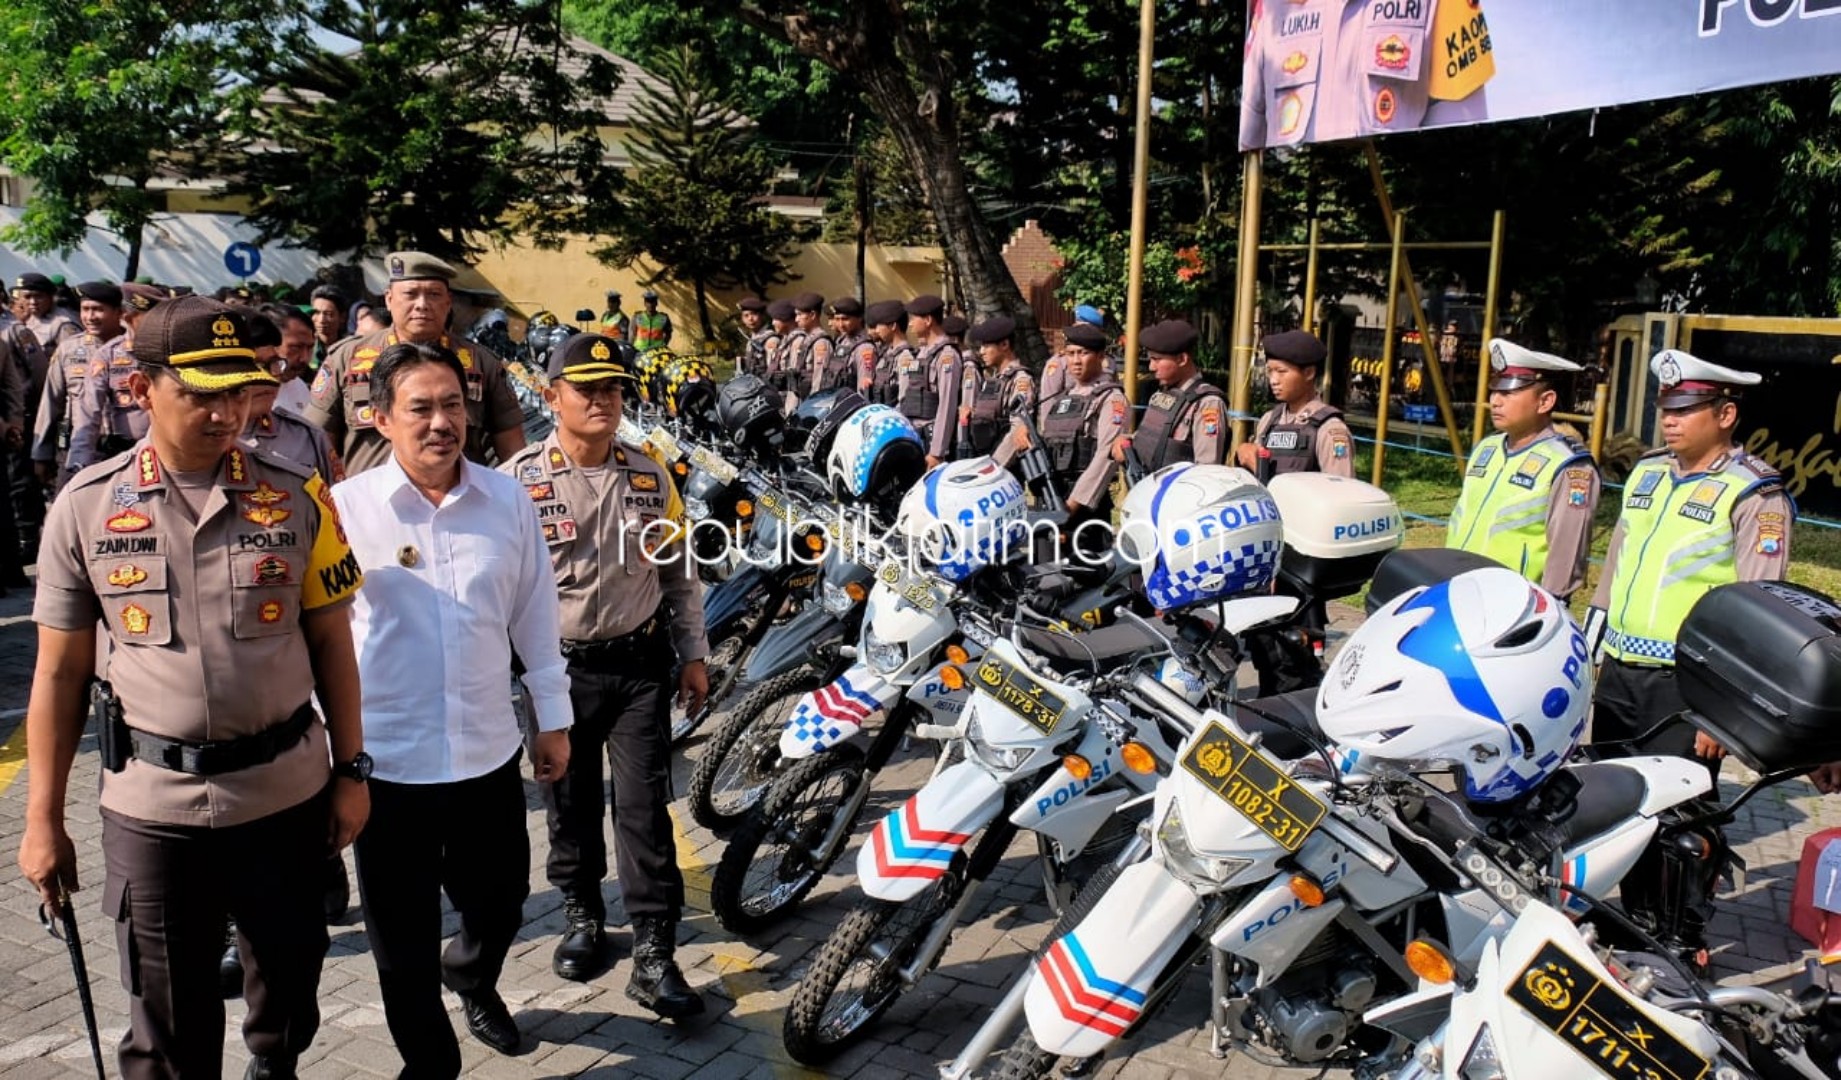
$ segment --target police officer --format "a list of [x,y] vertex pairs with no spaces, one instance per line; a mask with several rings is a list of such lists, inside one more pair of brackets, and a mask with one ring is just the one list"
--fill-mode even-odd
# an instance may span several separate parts
[[1042,400],[1037,426],[1069,514],[1068,525],[1077,552],[1087,559],[1102,555],[1108,530],[1088,522],[1109,523],[1111,506],[1110,487],[1118,466],[1105,451],[1124,433],[1130,407],[1122,385],[1104,372],[1105,334],[1092,326],[1077,323],[1066,330],[1068,370],[1072,383],[1061,394]]
[[343,293],[332,285],[322,284],[312,290],[309,301],[309,316],[313,330],[313,340],[310,370],[316,371],[330,349],[346,336],[346,323],[350,305]]
[[1159,387],[1152,396],[1135,433],[1114,443],[1113,459],[1126,462],[1129,454],[1146,473],[1176,462],[1222,464],[1227,441],[1224,423],[1226,408],[1224,392],[1203,380],[1192,356],[1199,334],[1185,320],[1168,320],[1143,330],[1139,338]]
[[11,587],[22,587],[28,584],[23,567],[30,557],[29,548],[35,550],[36,535],[29,543],[22,543],[18,509],[28,501],[27,494],[37,494],[42,508],[42,493],[30,462],[22,464],[21,460],[29,457],[27,430],[32,421],[27,399],[29,380],[27,359],[14,343],[15,336],[37,347],[31,333],[5,312],[0,312],[0,456],[0,499],[0,597]]
[[621,292],[609,288],[605,294],[606,306],[600,317],[601,333],[623,341],[629,339],[630,318],[621,308],[622,299]]
[[[39,341],[48,356],[67,338],[79,335],[83,330],[76,320],[55,306],[56,286],[48,277],[40,273],[30,272],[16,278],[15,290],[24,296],[27,314],[22,321]],[[44,374],[40,371],[36,376],[42,380]]]
[[1000,442],[1009,444],[999,463],[1007,464],[1015,445],[1014,440],[1001,438],[1011,431],[1011,417],[1033,410],[1036,403],[1034,378],[1023,365],[1014,348],[1015,322],[1010,316],[998,315],[982,321],[971,329],[969,335],[980,359],[977,365],[969,365],[966,386],[968,393],[960,410],[962,443],[969,451],[961,456],[981,456],[998,451]]
[[[121,348],[96,350],[92,355],[80,390],[71,407],[71,434],[65,460],[66,478],[94,463],[120,454],[146,435],[150,421],[132,389],[137,360],[131,351],[132,337],[130,333]],[[268,331],[250,325],[245,314],[245,329],[252,337]],[[244,343],[254,349],[253,339]]]
[[63,821],[68,774],[88,717],[85,690],[95,666],[98,619],[111,640],[108,674],[115,702],[102,731],[103,913],[115,923],[131,1022],[118,1054],[125,1078],[220,1075],[223,1014],[215,973],[224,919],[235,916],[248,962],[244,1039],[253,1055],[246,1077],[289,1077],[318,1029],[317,986],[327,943],[315,879],[324,854],[348,845],[367,820],[369,803],[356,667],[346,607],[362,580],[322,479],[296,464],[239,448],[249,386],[274,380],[256,365],[241,315],[210,299],[189,296],[151,312],[135,341],[133,391],[154,423],[131,453],[78,474],[51,510],[39,564],[37,677],[26,723],[34,751],[20,867],[48,903],[77,886],[77,861]]
[[1262,343],[1266,359],[1265,370],[1271,391],[1278,404],[1264,414],[1257,423],[1254,438],[1236,449],[1237,464],[1254,472],[1263,484],[1279,474],[1302,471],[1319,471],[1343,477],[1353,477],[1352,437],[1339,411],[1320,399],[1316,382],[1327,352],[1319,339],[1303,330],[1267,335]]
[[650,288],[642,292],[643,311],[634,315],[630,326],[631,342],[635,349],[642,354],[668,349],[674,333],[672,322],[668,315],[658,310],[659,294]]
[[1581,366],[1561,357],[1530,350],[1499,338],[1488,343],[1492,374],[1488,392],[1495,433],[1479,442],[1468,459],[1462,490],[1449,519],[1446,546],[1486,555],[1519,572],[1564,601],[1584,584],[1592,525],[1601,490],[1600,476],[1587,448],[1552,425],[1552,414],[1560,399],[1559,389]]
[[865,307],[856,297],[846,296],[833,301],[831,326],[833,337],[831,358],[822,375],[815,373],[815,389],[838,387],[854,388],[865,395],[869,392],[876,361],[876,346],[866,333],[864,323]]
[[1434,125],[1465,123],[1488,118],[1484,85],[1494,72],[1487,25],[1477,3],[1458,0],[1293,0],[1260,5],[1250,28],[1244,62],[1245,103],[1241,111],[1240,146],[1247,149],[1367,136]]
[[63,469],[73,429],[74,404],[81,399],[91,360],[104,349],[118,350],[125,356],[127,343],[123,335],[121,287],[105,282],[86,282],[77,287],[84,333],[65,339],[50,359],[35,422],[31,448],[32,459],[39,481],[49,487],[60,488],[65,477]]
[[869,333],[876,344],[875,360],[868,377],[869,387],[865,395],[871,402],[896,405],[906,394],[919,369],[918,355],[905,337],[908,318],[902,302],[894,300],[883,300],[869,305],[864,316]]
[[766,344],[768,383],[790,398],[794,385],[794,376],[786,366],[791,358],[790,341],[801,335],[796,327],[794,310],[790,300],[782,298],[771,302],[766,306],[772,332]]
[[569,765],[563,779],[542,786],[550,837],[548,878],[562,893],[567,927],[553,954],[552,969],[562,978],[586,982],[605,966],[603,881],[608,866],[603,828],[603,756],[612,762],[612,813],[622,900],[634,926],[633,967],[626,994],[664,1017],[676,1018],[702,1013],[703,1001],[686,983],[673,958],[684,891],[670,815],[669,672],[681,661],[675,697],[694,713],[707,693],[707,652],[700,582],[685,558],[679,498],[669,472],[641,449],[618,440],[624,386],[635,385],[620,343],[599,335],[571,337],[551,358],[545,398],[556,414],[557,428],[547,439],[515,456],[501,468],[522,483],[535,505],[559,584],[563,641],[574,711]]
[[923,293],[906,303],[904,309],[908,317],[908,339],[920,347],[915,371],[898,403],[899,411],[913,423],[927,447],[927,462],[930,467],[951,459],[962,384],[961,374],[963,363],[960,352],[943,331],[944,301],[936,295]]
[[795,377],[794,393],[802,397],[815,390],[832,361],[836,351],[831,335],[820,323],[820,316],[826,303],[818,293],[806,292],[793,298],[797,340],[789,338],[787,348],[793,353],[791,369]]
[[445,331],[452,306],[450,283],[457,272],[442,260],[420,252],[405,251],[388,254],[386,264],[390,281],[384,298],[392,319],[391,327],[343,341],[329,353],[311,387],[312,399],[305,418],[326,430],[349,473],[357,474],[389,459],[390,444],[377,432],[369,388],[370,372],[382,350],[398,342],[437,343],[457,354],[466,372],[466,457],[483,464],[490,453],[502,462],[525,445],[523,415],[500,358],[481,345]]
[[771,344],[776,343],[776,336],[767,319],[767,303],[756,295],[744,298],[739,304],[739,319],[748,338],[737,366],[741,372],[763,378],[767,376],[767,360]]

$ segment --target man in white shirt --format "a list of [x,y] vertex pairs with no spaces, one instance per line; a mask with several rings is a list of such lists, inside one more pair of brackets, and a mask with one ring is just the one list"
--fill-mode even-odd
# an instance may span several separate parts
[[[495,987],[529,892],[530,857],[519,759],[523,744],[509,692],[513,650],[521,658],[538,728],[531,747],[534,778],[551,783],[566,774],[572,713],[560,643],[558,593],[532,502],[515,480],[463,459],[467,403],[463,367],[455,354],[436,343],[400,343],[381,350],[369,382],[377,430],[392,445],[389,459],[337,485],[333,493],[368,587],[352,616],[364,697],[365,740],[374,760],[370,841],[357,851],[358,881],[388,1026],[406,1065],[403,1076],[453,1078],[462,1060],[439,993],[443,984],[459,994],[470,1032],[503,1054],[516,1050],[521,1036]],[[442,889],[461,918],[459,935],[440,952]]]

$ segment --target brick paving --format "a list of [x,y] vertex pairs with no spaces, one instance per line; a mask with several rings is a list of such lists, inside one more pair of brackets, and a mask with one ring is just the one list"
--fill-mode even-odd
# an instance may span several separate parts
[[[681,1026],[659,1021],[626,1000],[625,918],[609,886],[617,964],[589,985],[561,982],[549,971],[549,956],[562,924],[559,898],[534,860],[525,926],[510,956],[500,988],[526,1036],[522,1055],[503,1058],[467,1036],[456,1012],[467,1077],[633,1076],[663,1080],[828,1076],[869,1078],[930,1076],[957,1053],[1034,949],[1050,921],[1029,858],[1033,842],[1024,837],[974,903],[975,916],[957,932],[939,968],[891,1010],[867,1040],[818,1074],[795,1065],[780,1047],[781,1014],[814,949],[859,894],[837,874],[821,884],[796,917],[749,941],[726,933],[708,913],[707,884],[723,843],[678,813],[691,905],[681,929],[680,962],[711,1005],[709,1015]],[[0,1078],[88,1076],[88,1049],[63,947],[38,927],[32,893],[13,867],[25,806],[24,773],[8,786],[6,779],[23,757],[23,739],[16,737],[32,675],[33,635],[27,595],[18,590],[0,600],[0,971]],[[1724,901],[1714,929],[1716,972],[1729,980],[1764,984],[1795,973],[1806,948],[1787,928],[1789,892],[1805,834],[1841,823],[1841,805],[1827,805],[1800,781],[1761,795],[1731,831],[1750,867],[1741,890]],[[301,1069],[307,1077],[394,1076],[400,1064],[384,1026],[374,969],[355,907],[350,920],[335,928],[321,989],[324,1024]],[[109,1068],[126,1016],[111,925],[95,907],[101,871],[98,813],[84,796],[96,788],[94,741],[86,739],[72,778],[69,817],[85,886],[77,901]],[[1131,1056],[1108,1064],[1101,1075],[1140,1080],[1204,1076],[1257,1080],[1282,1073],[1241,1059],[1223,1063],[1210,1055],[1205,1031],[1206,975],[1198,969],[1172,1004],[1134,1041]],[[876,806],[891,807],[925,777],[926,762],[912,755],[884,774]],[[236,1034],[243,1006],[227,1002],[226,1074],[240,1075],[246,1055]],[[528,824],[537,861],[546,848],[537,794],[527,785]],[[1737,766],[1727,767],[1726,795],[1737,793]],[[1360,617],[1344,608],[1335,621],[1345,629]],[[686,782],[690,766],[679,761],[677,781]],[[854,866],[852,851],[839,861],[840,870]]]

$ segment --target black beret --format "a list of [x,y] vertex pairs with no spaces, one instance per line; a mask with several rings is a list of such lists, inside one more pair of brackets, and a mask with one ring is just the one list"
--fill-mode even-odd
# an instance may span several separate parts
[[738,305],[740,311],[765,312],[768,306],[766,302],[759,297],[749,296],[741,300]]
[[795,313],[794,306],[790,300],[782,298],[774,300],[768,304],[766,310],[772,319],[785,322],[793,321]]
[[1086,350],[1097,352],[1104,352],[1109,344],[1107,336],[1103,330],[1088,323],[1080,322],[1069,326],[1064,331],[1064,338],[1067,343]]
[[41,273],[33,272],[27,272],[20,275],[15,279],[14,289],[32,292],[55,293],[55,286],[48,277]]
[[1140,342],[1145,351],[1170,356],[1192,352],[1198,340],[1198,334],[1194,327],[1186,321],[1178,319],[1157,323],[1141,333]]
[[1016,329],[1015,321],[1008,316],[998,315],[982,321],[972,328],[969,337],[974,344],[992,344],[1010,339],[1014,336]]
[[92,281],[76,285],[76,291],[81,298],[117,308],[122,307],[123,295],[121,287],[107,281]]
[[957,315],[949,315],[940,320],[940,328],[948,337],[961,337],[968,331],[969,323],[964,317]]
[[1266,358],[1280,360],[1300,367],[1321,366],[1327,355],[1325,347],[1317,337],[1305,331],[1295,330],[1268,335],[1262,340]]
[[944,302],[939,296],[931,294],[921,294],[908,301],[904,306],[908,315],[920,317],[937,317],[944,311]]
[[854,317],[861,317],[864,313],[864,306],[858,299],[852,296],[845,296],[832,301],[831,308],[833,314]]
[[793,297],[791,303],[796,312],[820,312],[824,306],[824,297],[814,292],[804,292]]
[[869,325],[905,325],[906,312],[902,302],[894,300],[884,300],[870,304],[865,311],[865,322]]
[[590,383],[610,379],[621,379],[637,383],[629,357],[630,345],[597,333],[574,334],[550,352],[546,373],[552,381],[563,380],[580,383]]

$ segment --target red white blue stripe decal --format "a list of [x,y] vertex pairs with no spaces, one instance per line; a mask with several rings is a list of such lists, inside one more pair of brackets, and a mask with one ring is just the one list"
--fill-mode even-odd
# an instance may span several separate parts
[[1122,1036],[1143,1011],[1147,995],[1133,987],[1103,978],[1095,970],[1076,933],[1070,933],[1051,945],[1037,966],[1061,1014],[1074,1023],[1115,1037]]
[[876,698],[853,687],[846,676],[838,679],[801,699],[786,724],[798,740],[810,742],[816,751],[822,751],[847,739],[856,733],[870,715],[882,708],[882,703]]
[[1583,886],[1586,880],[1586,854],[1579,854],[1573,858],[1564,861],[1561,868],[1561,882],[1563,887],[1561,893],[1564,908],[1569,911],[1585,911],[1589,907],[1584,901],[1574,897],[1572,891],[1563,886]]
[[885,877],[935,879],[943,876],[955,853],[968,841],[970,834],[925,829],[920,826],[916,808],[916,798],[909,798],[901,807],[887,815],[873,833],[870,841],[878,873]]

